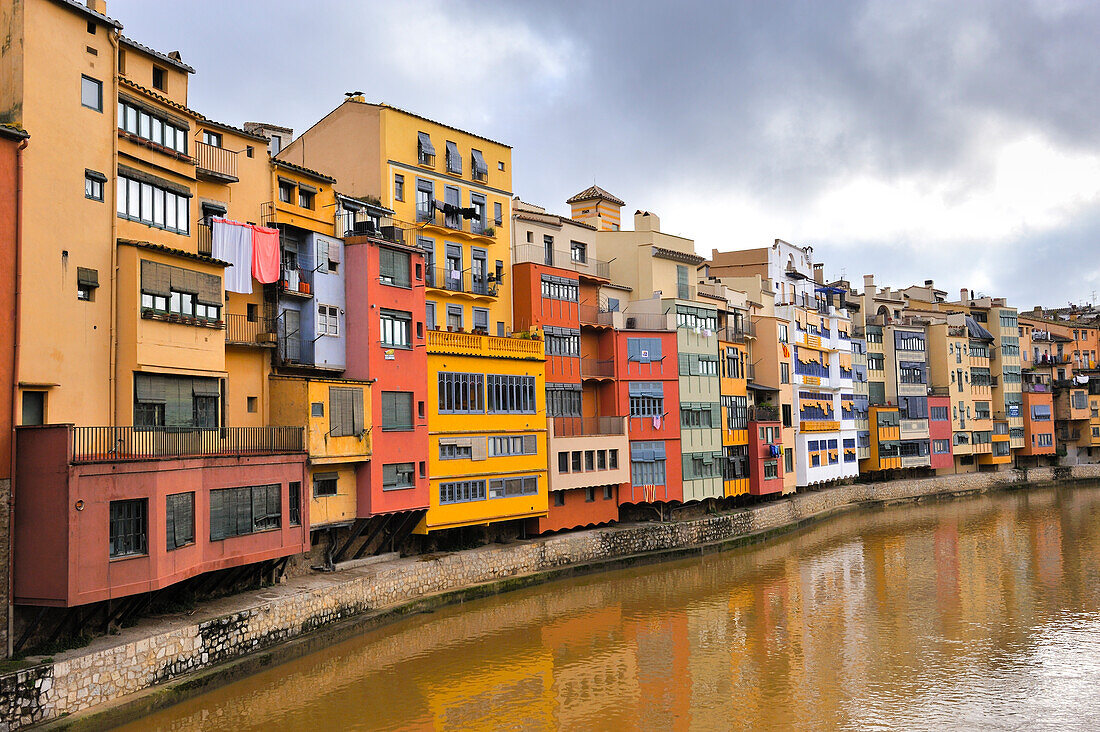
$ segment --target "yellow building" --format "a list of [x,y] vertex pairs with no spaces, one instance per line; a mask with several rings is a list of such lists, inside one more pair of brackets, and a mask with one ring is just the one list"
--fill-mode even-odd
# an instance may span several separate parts
[[430,437],[429,467],[431,506],[418,532],[546,515],[548,497],[546,447],[545,358],[542,342],[513,336],[511,289],[511,149],[506,145],[382,104],[370,104],[354,97],[340,105],[281,151],[279,160],[327,172],[339,179],[342,194],[376,199],[392,211],[406,241],[424,250],[429,395],[426,406]]
[[869,455],[866,459],[860,460],[859,467],[861,474],[902,468],[902,458],[899,450],[900,438],[900,423],[898,406],[870,405],[869,410],[870,440]]

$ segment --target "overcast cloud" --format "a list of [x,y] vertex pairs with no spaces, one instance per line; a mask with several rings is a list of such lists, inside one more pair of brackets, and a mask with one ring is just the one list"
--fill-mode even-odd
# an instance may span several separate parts
[[1100,98],[1100,3],[1047,0],[1020,2],[775,1],[734,3],[636,2],[264,2],[109,0],[108,13],[124,22],[125,34],[165,52],[176,48],[197,71],[190,86],[190,106],[225,123],[265,120],[303,130],[343,100],[344,91],[362,90],[369,101],[383,101],[513,145],[513,190],[523,198],[564,214],[565,198],[595,182],[626,201],[626,214],[643,208],[660,214],[664,230],[695,238],[698,253],[765,245],[775,238],[813,245],[829,276],[875,274],[880,284],[903,286],[932,278],[951,293],[963,286],[1008,299],[1020,308],[1087,301],[1100,286],[1100,126],[1097,121]]

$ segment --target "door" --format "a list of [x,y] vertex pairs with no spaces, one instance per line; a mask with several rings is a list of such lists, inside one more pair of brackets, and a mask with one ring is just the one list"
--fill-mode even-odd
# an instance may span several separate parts
[[299,311],[287,309],[283,313],[280,336],[283,343],[283,359],[289,361],[299,361],[301,356],[300,315]]
[[461,246],[448,243],[446,247],[445,255],[446,259],[445,264],[446,288],[455,291],[462,291],[462,271],[463,271]]
[[472,248],[472,254],[471,269],[472,291],[478,294],[487,294],[487,251],[483,249]]

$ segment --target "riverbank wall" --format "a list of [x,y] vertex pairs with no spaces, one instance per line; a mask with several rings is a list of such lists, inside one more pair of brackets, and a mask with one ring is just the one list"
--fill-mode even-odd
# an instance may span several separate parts
[[577,574],[702,554],[769,539],[840,512],[871,505],[1035,487],[1058,482],[1100,479],[1100,465],[1069,466],[846,485],[792,495],[783,499],[725,513],[683,521],[625,524],[449,553],[409,557],[341,572],[295,579],[280,585],[212,602],[190,616],[148,619],[116,636],[99,637],[88,646],[61,654],[51,661],[0,676],[0,732],[48,722],[51,728],[99,728],[131,719],[184,698],[395,619],[448,604]]

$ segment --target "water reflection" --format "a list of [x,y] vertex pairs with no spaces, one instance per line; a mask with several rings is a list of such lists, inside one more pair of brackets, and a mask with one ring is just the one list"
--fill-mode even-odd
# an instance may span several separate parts
[[1100,489],[1079,486],[848,515],[776,543],[711,557],[562,582],[479,601],[402,622],[205,695],[133,724],[133,730],[258,729],[785,729],[1100,729]]

